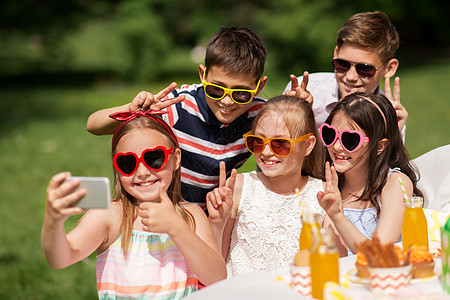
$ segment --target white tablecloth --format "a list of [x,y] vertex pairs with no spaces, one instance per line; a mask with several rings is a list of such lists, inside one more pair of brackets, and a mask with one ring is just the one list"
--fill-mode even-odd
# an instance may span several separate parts
[[[225,300],[234,299],[238,300],[243,299],[276,299],[291,300],[308,299],[295,292],[289,285],[290,276],[284,271],[258,271],[221,281],[192,294],[184,299],[193,300]],[[355,267],[356,255],[339,258],[340,283],[345,285],[345,281],[349,286],[348,291],[354,300],[363,298],[364,300],[379,299],[378,296],[371,295],[370,288],[368,284],[357,283],[350,280],[349,274],[353,274]],[[450,296],[443,293],[440,277],[437,276],[432,279],[414,283],[409,286],[410,292],[417,296],[416,298],[410,297],[400,299],[450,299]],[[430,241],[430,250],[440,246],[440,243]],[[397,299],[395,298],[385,298],[388,299]],[[438,260],[438,269],[440,268]]]
[[304,299],[309,299],[302,296],[289,287],[287,282],[280,280],[277,281],[275,272],[265,271],[259,271],[238,276],[225,280],[219,282],[202,289],[183,299],[196,300],[226,300],[271,299],[295,300]]

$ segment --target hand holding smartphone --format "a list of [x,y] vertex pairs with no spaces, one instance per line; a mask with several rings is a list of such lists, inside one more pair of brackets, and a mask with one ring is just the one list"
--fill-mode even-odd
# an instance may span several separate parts
[[95,208],[109,208],[111,200],[110,182],[108,177],[89,177],[75,176],[71,176],[65,180],[71,180],[76,179],[80,180],[80,184],[77,189],[86,189],[87,191],[85,196],[79,201],[74,203],[72,206],[74,206],[86,209]]

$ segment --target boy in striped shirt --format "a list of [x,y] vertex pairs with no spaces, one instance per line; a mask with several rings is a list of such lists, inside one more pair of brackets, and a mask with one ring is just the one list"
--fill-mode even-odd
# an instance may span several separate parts
[[198,65],[198,71],[201,84],[182,85],[179,89],[174,82],[158,93],[140,92],[131,102],[124,105],[95,112],[89,118],[87,124],[88,131],[97,135],[113,133],[119,122],[109,118],[110,113],[130,110],[135,111],[153,109],[158,110],[165,109],[168,113],[162,116],[176,134],[182,153],[181,167],[182,177],[182,196],[187,201],[196,203],[205,209],[206,194],[219,185],[219,161],[225,161],[227,173],[243,164],[250,155],[244,143],[242,136],[251,129],[252,122],[265,100],[257,97],[267,82],[267,76],[263,76],[264,67],[267,51],[263,42],[251,29],[243,27],[223,27],[212,36],[207,46],[204,64]]

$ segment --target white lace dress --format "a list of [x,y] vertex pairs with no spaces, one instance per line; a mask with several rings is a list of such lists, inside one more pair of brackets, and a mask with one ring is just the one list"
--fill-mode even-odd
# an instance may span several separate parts
[[[244,174],[243,188],[235,222],[231,237],[229,254],[227,260],[228,278],[258,270],[287,270],[299,248],[298,242],[302,226],[301,215],[302,208],[306,212],[319,213],[323,218],[325,213],[318,203],[316,196],[318,191],[323,191],[323,185],[321,180],[309,176],[307,184],[297,198],[297,194],[285,196],[275,193],[270,190],[259,180],[255,171]],[[298,205],[302,200],[302,207]]]

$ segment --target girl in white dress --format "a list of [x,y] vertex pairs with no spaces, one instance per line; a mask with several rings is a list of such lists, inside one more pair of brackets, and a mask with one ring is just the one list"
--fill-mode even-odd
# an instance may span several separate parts
[[299,249],[298,241],[302,226],[302,212],[319,213],[323,219],[324,213],[316,199],[317,192],[324,190],[322,180],[318,179],[321,175],[323,166],[323,154],[321,145],[315,146],[318,139],[318,135],[311,106],[308,102],[295,97],[282,95],[272,98],[265,104],[255,119],[252,130],[243,136],[247,147],[254,155],[259,170],[237,175],[236,169],[232,171],[230,177],[226,181],[225,164],[221,162],[219,187],[207,194],[207,208],[215,239],[226,260],[228,275],[230,277],[258,270],[270,270],[287,269]]

